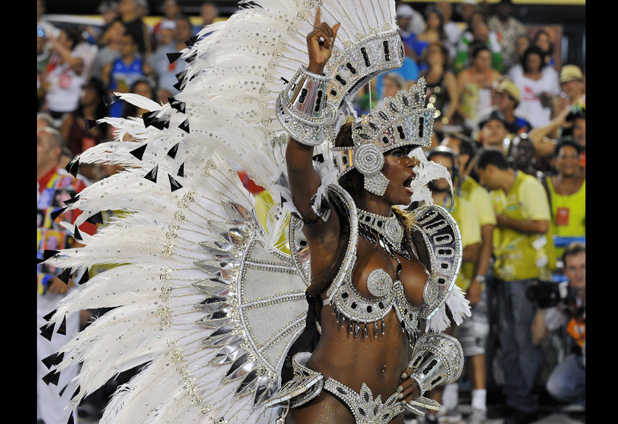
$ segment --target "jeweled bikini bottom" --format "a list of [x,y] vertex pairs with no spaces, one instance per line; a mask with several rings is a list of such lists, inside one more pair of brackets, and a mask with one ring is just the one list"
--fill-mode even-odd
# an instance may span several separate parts
[[397,399],[398,393],[394,393],[383,403],[379,394],[375,399],[369,387],[363,382],[360,393],[331,378],[324,379],[322,374],[306,367],[306,363],[310,356],[310,353],[298,353],[293,358],[294,378],[285,384],[267,404],[273,406],[278,405],[283,407],[284,415],[276,422],[284,422],[288,410],[306,403],[318,396],[323,389],[338,399],[347,407],[354,417],[357,424],[386,424],[405,411],[404,404]]

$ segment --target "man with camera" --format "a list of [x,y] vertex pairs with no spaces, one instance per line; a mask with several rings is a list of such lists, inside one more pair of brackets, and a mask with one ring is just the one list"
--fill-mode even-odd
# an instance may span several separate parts
[[568,281],[568,289],[566,293],[558,297],[558,302],[545,302],[552,306],[544,308],[540,304],[532,328],[533,341],[536,345],[542,343],[552,331],[562,328],[569,334],[571,343],[570,352],[553,370],[548,379],[546,387],[550,395],[560,401],[576,404],[585,407],[585,353],[586,329],[585,325],[586,311],[585,283],[586,277],[586,265],[585,245],[581,243],[572,243],[563,251],[564,275]]

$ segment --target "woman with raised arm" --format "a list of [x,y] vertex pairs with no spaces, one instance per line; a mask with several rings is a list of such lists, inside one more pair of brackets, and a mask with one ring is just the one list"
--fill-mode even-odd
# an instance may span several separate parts
[[[304,224],[303,229],[311,254],[311,283],[308,289],[310,303],[314,301],[321,334],[315,351],[294,355],[295,378],[282,389],[276,399],[288,402],[287,423],[403,423],[404,408],[421,413],[417,408],[440,408],[421,395],[435,385],[456,379],[461,371],[461,349],[455,339],[440,333],[427,333],[420,337],[420,321],[429,317],[449,294],[447,279],[456,277],[460,258],[459,234],[453,219],[438,207],[429,207],[409,216],[395,205],[410,205],[422,155],[420,147],[430,141],[432,114],[421,107],[425,99],[424,83],[387,101],[366,117],[342,125],[332,148],[342,178],[327,188],[326,201],[315,199],[322,182],[313,162],[316,147],[323,142],[332,118],[315,115],[317,110],[328,108],[322,100],[323,84],[330,80],[323,73],[339,28],[320,21],[319,9],[313,30],[307,37],[309,63],[282,93],[279,111],[281,121],[290,133],[286,155],[289,183],[293,202]],[[306,123],[302,131],[286,124],[286,114]],[[435,239],[444,244],[441,257],[434,256]],[[441,265],[443,275],[438,275],[434,266],[436,259]],[[434,360],[434,367],[425,367]]]
[[[128,92],[118,98],[149,110],[141,118],[105,119],[114,125],[117,140],[91,147],[66,168],[73,173],[83,163],[123,166],[123,170],[92,185],[66,209],[82,211],[76,224],[100,218],[107,209],[128,212],[104,224],[97,236],[84,239],[85,248],[46,252],[48,263],[74,274],[97,265],[115,264],[77,287],[75,295],[57,308],[41,331],[46,338],[75,310],[112,308],[46,360],[51,384],[68,365],[79,364],[80,372],[68,388],[74,406],[120,372],[142,365],[140,372],[110,400],[101,421],[106,423],[373,424],[402,423],[406,409],[418,414],[440,406],[422,395],[437,385],[457,380],[463,364],[462,350],[456,339],[440,333],[469,314],[469,305],[455,283],[461,261],[461,238],[456,224],[445,208],[432,205],[427,181],[449,175],[446,169],[424,157],[422,149],[431,146],[435,108],[427,108],[425,80],[388,98],[362,118],[357,117],[352,103],[359,90],[378,76],[403,66],[405,56],[396,21],[395,0],[243,0],[238,13],[203,30],[210,35],[192,40],[180,54],[189,64],[179,78],[180,92],[164,106]],[[237,175],[237,165],[271,196],[265,215]],[[405,212],[411,201],[425,201],[427,205]],[[123,141],[126,134],[137,141]]]

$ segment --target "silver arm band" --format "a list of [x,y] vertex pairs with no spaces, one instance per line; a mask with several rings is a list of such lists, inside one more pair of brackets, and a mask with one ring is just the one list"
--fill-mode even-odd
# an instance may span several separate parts
[[327,88],[331,81],[330,77],[315,74],[308,71],[305,66],[301,67],[277,98],[276,111],[278,119],[282,125],[294,139],[303,144],[311,146],[318,146],[328,137],[337,120],[337,114],[335,108],[327,102]]
[[458,340],[451,336],[441,333],[426,333],[419,338],[412,353],[412,359],[409,365],[414,370],[410,378],[415,380],[422,394],[432,389],[441,384],[446,384],[456,381],[460,376],[463,369],[464,362],[463,351]]

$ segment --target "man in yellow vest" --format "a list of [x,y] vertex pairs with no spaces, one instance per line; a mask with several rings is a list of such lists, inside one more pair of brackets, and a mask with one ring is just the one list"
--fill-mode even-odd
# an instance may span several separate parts
[[[491,199],[487,190],[465,172],[469,164],[475,156],[475,145],[462,134],[449,134],[442,140],[440,148],[449,147],[455,152],[459,171],[454,180],[459,196],[468,201],[473,205],[477,212],[481,234],[481,242],[477,261],[463,263],[461,271],[470,281],[466,294],[472,309],[472,315],[457,328],[457,337],[462,345],[467,362],[468,375],[472,386],[471,398],[472,414],[468,419],[468,424],[475,424],[484,422],[487,410],[486,403],[486,365],[491,358],[491,351],[487,350],[490,330],[489,321],[489,294],[486,288],[486,278],[490,279],[490,269],[493,250],[493,234],[496,223],[496,218]],[[458,396],[457,387],[446,385],[443,400],[445,407],[453,396],[458,403]]]
[[[468,200],[462,197],[456,188],[459,180],[459,163],[457,153],[451,148],[444,146],[439,146],[430,150],[427,154],[427,159],[440,164],[449,170],[454,186],[455,192],[451,193],[448,182],[443,179],[432,181],[428,185],[432,193],[433,203],[445,207],[457,223],[461,234],[463,251],[462,258],[462,270],[459,274],[456,283],[465,293],[472,306],[480,303],[480,291],[474,291],[474,301],[471,297],[472,284],[479,285],[474,273],[479,256],[479,250],[481,242],[481,228],[477,211],[474,205]],[[484,342],[488,326],[477,320],[487,316],[479,310],[479,317],[475,316],[475,310],[473,306],[472,317],[467,318],[461,326],[453,329],[453,335],[459,339],[462,346],[468,369],[472,387],[472,404],[474,417],[468,422],[483,423],[486,415],[486,404],[485,371],[483,359],[484,349]],[[449,420],[459,415],[457,411],[458,401],[458,382],[445,386],[443,394],[439,388],[428,395],[433,399],[442,402],[443,408],[437,415],[445,414]],[[429,411],[425,418],[425,423],[439,422],[439,418]],[[461,335],[459,331],[465,326],[466,330]]]
[[499,334],[504,380],[503,391],[508,411],[505,418],[505,424],[525,424],[533,421],[538,407],[538,396],[535,385],[542,359],[540,347],[533,345],[531,330],[536,308],[526,297],[526,290],[540,278],[548,278],[544,273],[548,268],[548,259],[545,247],[551,218],[549,204],[542,184],[534,177],[510,168],[506,155],[500,149],[486,148],[479,154],[475,167],[482,185],[493,192],[497,236],[494,240],[494,276],[497,301]]

